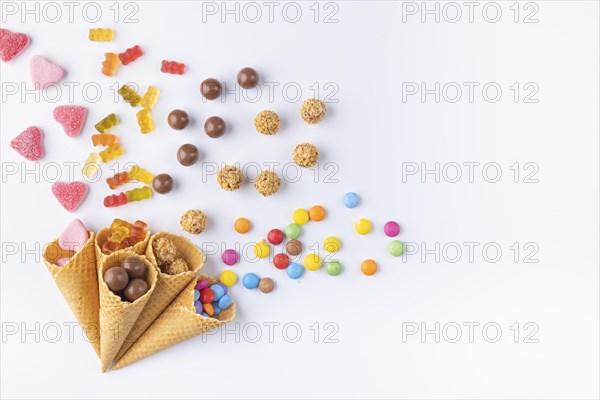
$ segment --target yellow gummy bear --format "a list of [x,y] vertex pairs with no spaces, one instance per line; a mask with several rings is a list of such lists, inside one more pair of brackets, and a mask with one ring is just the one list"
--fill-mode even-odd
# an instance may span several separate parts
[[101,157],[96,153],[90,153],[89,157],[86,160],[82,169],[82,174],[89,178],[94,178],[97,176],[100,165]]
[[106,163],[115,159],[124,154],[124,150],[122,146],[117,142],[99,153],[99,155],[101,158],[102,162]]
[[134,89],[127,85],[123,85],[118,91],[118,92],[121,96],[125,102],[129,103],[132,107],[135,107],[139,105],[142,99],[141,97]]
[[109,42],[113,41],[114,37],[114,32],[112,29],[108,28],[104,29],[103,28],[99,28],[93,29],[93,28],[89,30],[89,40],[93,41],[102,42]]
[[148,184],[149,184],[153,181],[154,177],[152,173],[145,169],[138,166],[139,165],[135,165],[130,168],[129,175],[132,179]]
[[149,86],[141,101],[141,105],[143,108],[151,110],[155,105],[158,99],[160,93],[159,89],[153,86]]
[[154,130],[153,120],[149,109],[145,108],[140,110],[136,115],[138,121],[138,125],[140,126],[141,133],[144,134],[151,132]]

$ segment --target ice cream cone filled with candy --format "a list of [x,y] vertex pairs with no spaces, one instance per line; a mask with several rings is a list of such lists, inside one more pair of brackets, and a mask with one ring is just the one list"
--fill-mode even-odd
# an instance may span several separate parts
[[197,279],[190,282],[181,293],[160,315],[144,333],[116,363],[113,369],[118,369],[176,344],[217,328],[235,318],[235,305],[232,301],[231,295],[227,293],[227,288],[215,279],[201,274]]
[[205,257],[201,250],[186,238],[164,232],[159,232],[151,236],[145,255],[149,262],[154,265],[159,272],[156,287],[153,293],[115,358],[117,361],[124,354],[168,306],[184,289],[191,282],[196,280],[197,276],[205,261]]
[[43,261],[77,320],[97,355],[100,356],[99,313],[99,296],[96,257],[94,247],[94,232],[89,232],[79,219],[75,219],[67,227],[60,237],[45,247],[43,251]]
[[154,266],[143,256],[131,251],[116,251],[106,257],[98,269],[100,309],[99,317],[101,332],[100,340],[101,344],[101,368],[103,372],[107,370],[155,289],[157,277],[157,272]]

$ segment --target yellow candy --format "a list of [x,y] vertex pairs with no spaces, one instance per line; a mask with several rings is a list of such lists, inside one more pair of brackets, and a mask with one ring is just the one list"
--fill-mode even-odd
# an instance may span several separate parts
[[257,242],[254,247],[254,253],[257,257],[261,258],[265,258],[269,256],[270,254],[270,248],[268,244],[263,240],[261,242]]
[[95,178],[97,175],[100,167],[99,162],[100,164],[101,159],[100,155],[96,153],[90,153],[89,157],[86,160],[82,169],[82,174],[89,178]]
[[141,101],[141,106],[146,109],[152,109],[156,103],[161,90],[153,86],[149,86]]
[[306,224],[309,220],[309,214],[307,210],[303,209],[298,209],[293,212],[292,218],[295,224],[301,225]]
[[89,40],[93,41],[102,42],[109,42],[113,41],[114,37],[114,31],[109,28],[105,29],[101,28],[92,29],[89,29]]
[[220,282],[229,287],[234,285],[237,281],[237,277],[235,273],[233,271],[229,270],[224,270],[220,275],[220,279],[219,277]]
[[314,271],[320,268],[322,264],[322,260],[321,259],[318,255],[314,254],[310,254],[305,257],[304,261],[304,265],[307,270]]
[[341,247],[341,243],[339,239],[333,236],[331,236],[326,238],[323,244],[323,249],[326,251],[333,253],[339,251],[340,247]]
[[149,109],[145,108],[140,110],[136,115],[138,121],[138,125],[142,134],[150,133],[154,130],[154,126],[152,116]]
[[371,222],[367,219],[361,218],[356,222],[354,227],[355,227],[356,232],[362,235],[368,234],[371,230],[372,226]]
[[115,159],[124,154],[124,150],[121,145],[117,142],[107,148],[99,153],[99,155],[101,158],[102,162],[106,163]]
[[145,169],[138,166],[138,165],[134,165],[130,168],[129,175],[132,179],[148,184],[149,184],[153,181],[154,177],[154,175],[150,172]]
[[142,99],[142,97],[131,87],[127,85],[122,85],[118,92],[121,96],[125,102],[129,103],[132,107],[135,107],[139,105]]

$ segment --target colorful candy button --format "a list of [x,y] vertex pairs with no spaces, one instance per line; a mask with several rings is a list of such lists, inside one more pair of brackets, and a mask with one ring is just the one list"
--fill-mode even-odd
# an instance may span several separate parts
[[292,239],[296,239],[301,236],[302,232],[302,229],[300,225],[294,223],[290,223],[285,229],[285,234],[287,238]]
[[267,239],[270,243],[274,245],[278,245],[282,243],[284,239],[284,233],[279,229],[273,229],[271,230],[270,230],[267,236]]
[[338,261],[334,260],[335,261],[330,261],[326,263],[325,264],[325,269],[328,275],[332,276],[336,276],[340,274],[342,270],[342,266]]
[[374,260],[370,259],[366,259],[361,265],[361,270],[364,274],[368,276],[372,275],[376,273],[378,269],[377,263]]
[[332,236],[325,238],[323,245],[323,249],[326,251],[333,253],[339,251],[340,247],[341,247],[341,243],[337,237]]
[[294,262],[290,263],[286,271],[288,276],[292,279],[297,279],[301,277],[304,271],[304,267],[297,263]]
[[237,252],[232,249],[228,249],[223,252],[222,256],[222,260],[226,265],[231,266],[235,264],[239,261],[239,257]]
[[318,255],[314,254],[309,254],[305,257],[304,262],[304,264],[305,268],[311,271],[314,271],[320,268],[322,264],[322,260],[321,259]]
[[352,192],[349,192],[344,195],[343,200],[344,205],[348,208],[355,208],[360,202],[360,198],[356,193]]
[[320,205],[316,205],[312,207],[311,207],[309,211],[309,216],[311,221],[313,221],[317,222],[321,221],[325,218],[326,214],[326,210],[321,206]]
[[388,245],[388,251],[392,256],[397,257],[403,255],[404,251],[404,243],[399,240],[392,240]]
[[194,292],[194,301],[198,301],[200,297],[200,291],[199,291],[195,289]]
[[200,291],[210,286],[207,280],[203,279],[198,281],[195,287],[195,290]]
[[234,227],[235,231],[241,234],[244,234],[250,231],[251,227],[251,223],[248,219],[244,218],[238,218],[234,223]]
[[232,297],[229,295],[225,295],[219,300],[218,305],[218,307],[222,310],[224,310],[228,308],[232,303]]
[[242,281],[243,286],[248,289],[254,289],[258,287],[260,280],[260,279],[257,274],[252,273],[248,273],[243,276]]
[[398,223],[394,221],[388,221],[384,226],[384,232],[386,236],[390,237],[394,237],[398,235],[400,231],[400,227]]
[[356,232],[362,235],[368,234],[372,229],[372,225],[370,221],[368,219],[360,218],[355,224],[355,228]]
[[289,257],[285,254],[283,253],[279,253],[274,256],[274,258],[273,262],[276,268],[279,269],[284,269],[288,267],[290,263]]
[[265,258],[269,256],[270,254],[270,246],[263,240],[261,241],[256,243],[254,247],[254,254],[259,258]]
[[209,287],[214,293],[214,297],[213,301],[219,301],[222,296],[225,295],[225,291],[222,286],[218,285],[219,284],[215,284]]
[[237,277],[235,273],[233,271],[229,270],[225,270],[220,274],[220,278],[219,279],[224,285],[229,286],[229,287],[234,285],[237,281]]
[[310,219],[308,210],[303,209],[298,209],[293,212],[292,217],[293,220],[296,224],[301,225],[306,224],[309,220]]
[[211,288],[205,288],[207,289],[203,289],[200,293],[200,300],[203,304],[212,302],[215,298],[215,294]]

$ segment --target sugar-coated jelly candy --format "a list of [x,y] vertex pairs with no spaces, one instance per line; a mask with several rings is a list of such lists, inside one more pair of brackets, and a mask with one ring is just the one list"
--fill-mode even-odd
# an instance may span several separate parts
[[113,127],[119,123],[118,117],[113,113],[107,116],[95,125],[96,130],[101,133],[104,133],[109,129]]
[[44,154],[44,148],[42,140],[43,136],[43,133],[41,129],[35,126],[31,126],[12,139],[9,144],[15,151],[28,160],[33,161],[40,160]]
[[135,45],[135,46],[126,50],[122,53],[119,53],[118,57],[123,65],[127,65],[132,62],[136,60],[144,54],[143,51],[139,45]]
[[7,29],[0,29],[0,58],[3,62],[7,62],[11,60],[20,54],[26,49],[30,42],[30,38],[24,33],[13,32]]
[[121,95],[122,99],[133,107],[135,107],[139,105],[140,104],[142,99],[140,95],[131,87],[127,85],[122,85],[120,89],[118,91],[119,95]]
[[114,32],[112,29],[108,28],[105,29],[101,28],[93,28],[89,29],[89,40],[99,42],[109,42],[113,41],[114,37]]

